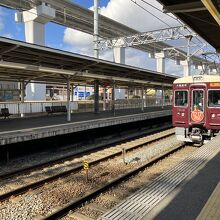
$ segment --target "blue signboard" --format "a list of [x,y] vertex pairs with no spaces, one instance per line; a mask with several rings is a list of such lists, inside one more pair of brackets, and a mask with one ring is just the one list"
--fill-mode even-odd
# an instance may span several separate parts
[[[76,97],[77,96],[81,98],[85,97],[85,92],[81,92],[79,91],[74,93]],[[86,92],[86,97],[90,96],[90,92]]]

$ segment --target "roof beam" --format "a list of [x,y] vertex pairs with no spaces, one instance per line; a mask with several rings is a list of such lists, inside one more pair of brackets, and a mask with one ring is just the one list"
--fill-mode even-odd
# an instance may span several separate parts
[[[25,69],[26,72],[28,70],[32,72],[39,72],[43,74],[48,73],[47,77],[54,76],[56,79],[56,76],[65,75],[73,76],[79,77],[77,76],[95,79],[102,79],[110,81],[115,81],[131,83],[143,84],[150,85],[167,86],[171,87],[173,85],[169,83],[157,82],[155,82],[144,80],[137,79],[133,78],[119,77],[115,76],[111,76],[101,75],[90,73],[88,71],[82,72],[76,72],[67,70],[63,70],[59,69],[51,68],[46,67],[29,65],[17,63],[10,62],[0,61],[0,67],[6,68],[10,68],[20,70],[22,73]],[[19,78],[19,74],[18,72],[18,76]]]
[[166,13],[176,13],[193,12],[207,10],[204,6],[201,1],[196,1],[198,2],[192,2],[180,4],[175,4],[168,6],[164,7],[163,10]]
[[215,6],[211,0],[201,0],[204,5],[212,16],[216,21],[218,24],[219,26],[220,24],[220,14],[218,10]]
[[14,45],[4,48],[3,47],[0,51],[0,55],[2,55],[12,51],[18,48],[20,46],[18,45]]

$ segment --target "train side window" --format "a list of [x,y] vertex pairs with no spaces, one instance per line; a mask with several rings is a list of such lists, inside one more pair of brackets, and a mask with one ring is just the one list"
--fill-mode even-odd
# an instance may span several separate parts
[[175,91],[175,106],[187,106],[188,102],[188,92],[186,91]]
[[211,107],[220,107],[220,90],[209,90],[208,93],[208,106]]

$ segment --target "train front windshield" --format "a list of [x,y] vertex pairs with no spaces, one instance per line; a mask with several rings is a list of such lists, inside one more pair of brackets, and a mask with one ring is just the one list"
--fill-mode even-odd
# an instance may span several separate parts
[[204,111],[204,90],[193,90],[192,95],[192,111],[196,109],[202,111]]

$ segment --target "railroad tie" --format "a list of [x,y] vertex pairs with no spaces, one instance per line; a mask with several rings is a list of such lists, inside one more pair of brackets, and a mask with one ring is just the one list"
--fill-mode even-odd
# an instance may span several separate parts
[[208,162],[212,158],[219,153],[220,149],[220,144],[219,146],[220,139],[220,135],[219,135],[192,154],[174,167],[165,172],[159,176],[153,181],[147,184],[142,188],[119,204],[116,207],[109,211],[99,218],[99,220],[130,220],[128,219],[136,220],[141,219],[148,213],[166,196],[182,182],[185,180],[201,166]]

